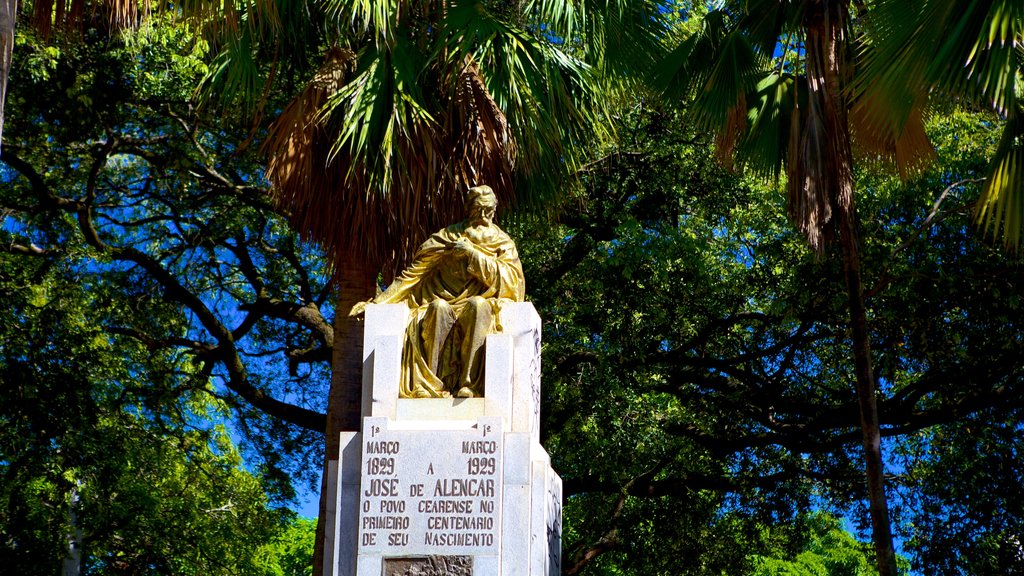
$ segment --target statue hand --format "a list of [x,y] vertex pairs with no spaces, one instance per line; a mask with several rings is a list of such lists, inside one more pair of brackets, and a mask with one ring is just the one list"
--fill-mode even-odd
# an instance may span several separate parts
[[464,239],[460,239],[451,246],[451,249],[454,255],[460,258],[464,258],[474,253],[475,249],[472,243]]
[[350,311],[348,315],[350,317],[356,317],[363,314],[368,304],[372,303],[372,301],[362,301],[355,304]]

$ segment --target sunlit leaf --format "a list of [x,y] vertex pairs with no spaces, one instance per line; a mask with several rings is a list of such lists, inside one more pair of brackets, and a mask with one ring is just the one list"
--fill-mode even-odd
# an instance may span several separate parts
[[991,161],[989,174],[976,208],[976,218],[987,234],[1002,241],[1005,247],[1014,252],[1019,252],[1022,238],[1021,230],[1024,223],[1024,121],[1019,103],[1015,112],[1006,121],[999,144]]

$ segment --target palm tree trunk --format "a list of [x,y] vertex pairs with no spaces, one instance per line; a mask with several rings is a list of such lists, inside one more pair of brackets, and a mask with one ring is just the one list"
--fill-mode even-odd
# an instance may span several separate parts
[[870,336],[864,299],[854,197],[853,159],[845,93],[845,83],[850,64],[847,42],[849,31],[849,0],[813,0],[808,3],[805,18],[809,116],[814,116],[811,138],[807,139],[809,155],[802,160],[811,167],[800,175],[813,181],[807,186],[820,192],[809,205],[822,210],[810,212],[821,217],[809,221],[822,224],[828,222],[830,213],[839,237],[849,308],[853,359],[865,457],[869,507],[878,567],[880,576],[897,576],[895,555],[885,489],[875,382],[872,368]]
[[339,255],[338,268],[338,294],[334,323],[335,334],[332,361],[332,378],[328,398],[325,455],[321,486],[320,503],[314,551],[314,576],[322,576],[326,573],[323,565],[328,501],[334,495],[328,484],[328,470],[338,462],[341,431],[358,431],[361,413],[363,317],[353,318],[347,314],[356,303],[374,298],[377,288],[376,282],[377,270],[359,257]]
[[876,398],[876,388],[872,367],[870,341],[864,296],[855,217],[852,213],[840,213],[840,239],[848,298],[857,394],[860,413],[864,454],[866,463],[869,509],[872,523],[873,537],[880,576],[897,576],[897,570],[887,501],[884,484],[884,470],[881,451],[881,437]]

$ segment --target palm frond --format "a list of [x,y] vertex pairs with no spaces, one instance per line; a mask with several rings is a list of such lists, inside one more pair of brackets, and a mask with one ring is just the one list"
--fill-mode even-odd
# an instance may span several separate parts
[[715,135],[715,147],[717,160],[725,167],[729,169],[733,169],[733,159],[736,153],[738,144],[746,137],[748,127],[747,122],[748,113],[746,96],[741,94],[734,106],[728,110],[725,122],[717,131]]
[[801,96],[799,88],[803,84],[797,82],[797,78],[790,74],[773,74],[769,75],[758,84],[754,100],[747,113],[747,131],[737,150],[737,155],[744,165],[777,181],[784,168],[791,159],[790,150],[791,131],[796,112],[806,106],[806,95]]
[[690,113],[699,128],[714,131],[716,154],[720,163],[730,168],[734,157],[744,166],[777,178],[787,156],[788,139],[777,139],[789,133],[789,112],[781,107],[794,105],[791,91],[792,83],[787,83],[768,67],[772,51],[764,46],[770,43],[763,36],[778,35],[791,17],[785,10],[774,10],[764,23],[755,22],[752,17],[719,10],[708,14],[701,28],[680,43],[668,58],[666,72],[658,80],[670,95],[691,97],[694,103]]
[[[602,110],[597,99],[592,97],[596,87],[595,71],[591,66],[569,54],[562,45],[538,37],[493,13],[474,5],[452,5],[443,20],[444,32],[437,53],[447,55],[446,66],[459,67],[467,55],[483,72],[487,90],[499,110],[505,114],[516,149],[518,178],[532,185],[517,187],[517,199],[532,205],[537,198],[550,197],[560,182],[551,175],[572,173],[578,163],[576,143],[582,140],[582,131],[599,126]],[[547,174],[544,180],[532,180],[533,174]],[[594,104],[587,108],[579,107],[579,101]]]
[[1006,249],[1016,253],[1020,251],[1024,224],[1024,110],[1017,104],[1005,123],[1000,141],[990,164],[988,176],[975,212],[976,220],[985,232],[1003,243]]
[[1016,55],[1024,29],[1024,5],[1015,0],[918,0],[914,2],[899,0],[880,0],[869,14],[868,25],[873,42],[865,43],[861,56],[863,72],[859,76],[854,89],[870,122],[878,128],[886,130],[891,139],[895,139],[920,102],[919,95],[935,91],[946,96],[954,96],[989,105],[1006,115],[1016,98],[1018,64]]
[[[958,21],[944,41],[928,68],[928,78],[932,83],[943,86],[950,86],[954,90],[970,94],[975,92],[1002,114],[1007,114],[1016,99],[1016,53],[1024,27],[1024,5],[1015,0],[1002,0],[988,1],[974,0],[966,6],[961,6]],[[957,70],[957,63],[962,63],[963,69]],[[951,60],[942,61],[939,57],[947,57]]]
[[766,71],[766,61],[755,52],[746,37],[739,33],[733,32],[726,37],[719,48],[706,82],[697,97],[696,108],[699,112],[698,117],[704,126],[721,126],[727,124],[732,110],[738,106],[743,106],[746,95],[756,90],[757,83]]
[[412,48],[404,38],[400,37],[392,48],[380,50],[370,46],[361,53],[359,60],[360,73],[332,97],[322,112],[325,118],[337,113],[339,135],[331,149],[331,154],[345,157],[350,172],[363,170],[369,186],[368,193],[386,196],[396,189],[391,186],[400,175],[393,171],[402,168],[400,150],[402,141],[438,123],[429,110],[433,107],[427,100],[421,86],[423,78],[420,73],[425,65],[423,56]]
[[276,41],[283,39],[293,38],[307,29],[309,16],[318,16],[317,5],[297,4],[292,0],[181,0],[172,5],[168,0],[160,0],[163,8],[171,7],[203,32],[204,37],[215,46],[230,42],[244,32],[258,38],[272,38]]
[[215,103],[222,105],[229,105],[235,102],[241,102],[246,107],[259,106],[264,86],[261,68],[253,48],[255,40],[253,34],[243,28],[236,37],[231,38],[212,62],[206,75],[197,87],[195,93],[200,104]]
[[794,33],[799,30],[804,12],[804,3],[790,0],[747,0],[744,4],[744,13],[737,23],[737,27],[748,39],[753,48],[765,58],[773,58],[778,47],[779,39],[788,34]]
[[324,194],[324,190],[336,190],[341,183],[337,169],[329,169],[328,152],[333,140],[320,119],[320,113],[330,96],[343,86],[353,66],[355,54],[350,51],[336,48],[329,51],[322,66],[303,90],[284,110],[273,124],[262,149],[268,156],[267,175],[273,185],[275,202],[288,214],[296,228],[304,233],[306,238],[329,244],[329,239],[322,231],[330,226],[330,219],[338,215],[330,213],[332,194]]
[[137,27],[155,11],[167,8],[160,0],[155,1],[147,0],[95,0],[87,11],[86,0],[33,0],[31,17],[29,21],[31,26],[44,41],[49,41],[55,31],[68,32],[80,31],[86,19],[98,13],[106,15],[111,30],[120,31]]
[[378,53],[358,56],[350,50],[333,49],[309,86],[290,104],[275,123],[265,149],[269,155],[268,174],[274,185],[277,204],[290,213],[293,224],[306,238],[321,244],[336,262],[350,256],[382,268],[388,278],[423,237],[427,224],[423,215],[431,213],[430,198],[422,199],[416,194],[428,188],[431,170],[424,168],[416,150],[435,158],[434,131],[423,126],[423,116],[410,115],[408,100],[393,88],[407,89],[387,57]]
[[711,73],[712,66],[719,51],[718,47],[728,33],[726,16],[718,10],[710,13],[703,19],[699,28],[681,39],[658,66],[653,79],[656,87],[662,90],[670,97],[683,98],[695,97],[706,83]]
[[925,131],[925,120],[928,95],[919,83],[910,80],[915,73],[911,72],[896,83],[896,79],[891,80],[890,85],[899,85],[900,95],[894,95],[891,89],[884,88],[884,83],[877,83],[870,75],[877,62],[876,48],[869,35],[862,35],[857,41],[857,61],[862,65],[860,75],[854,78],[848,96],[851,102],[849,118],[855,153],[860,159],[894,166],[902,179],[906,179],[926,167],[935,156],[933,147]]
[[[899,140],[916,107],[922,106],[920,95],[927,93],[926,69],[931,56],[941,39],[937,34],[941,23],[947,21],[950,15],[950,9],[933,6],[928,11],[921,1],[909,4],[879,0],[864,20],[866,32],[859,37],[857,49],[858,73],[852,83],[850,90],[853,103],[852,117],[854,125],[860,128],[858,139],[868,153],[879,148],[883,153]],[[922,26],[921,22],[927,16],[936,26]]]
[[409,4],[420,4],[403,0],[326,0],[326,11],[329,16],[340,23],[349,25],[362,33],[370,35],[376,46],[380,48],[391,43],[396,36],[401,21],[409,16],[414,7]]
[[910,4],[896,0],[880,0],[874,8],[870,21],[876,41],[865,49],[863,70],[856,88],[867,118],[891,142],[898,141],[905,126],[914,122],[924,93],[992,107],[1007,118],[1001,141],[989,167],[989,175],[976,211],[977,221],[987,233],[1001,240],[1009,250],[1019,250],[1022,235],[1021,169],[1024,158],[1018,144],[1022,127],[1018,99],[1024,32],[1024,4],[1014,0],[918,0]]
[[[708,129],[717,129],[723,126],[736,125],[739,112],[746,113],[745,98],[756,90],[758,82],[768,73],[767,66],[768,61],[755,50],[748,37],[732,23],[730,17],[722,12],[712,12],[707,17],[702,28],[687,38],[668,56],[656,81],[672,96],[694,98],[693,113],[699,126]],[[722,139],[726,143],[734,141],[732,136]]]
[[510,203],[514,198],[512,177],[516,159],[516,147],[505,116],[487,90],[485,81],[479,69],[471,60],[467,60],[454,82],[455,92],[447,129],[453,149],[449,155],[448,170],[457,188],[464,189],[486,183],[498,192],[501,203]]
[[[324,63],[296,98],[292,100],[272,125],[263,149],[269,156],[268,173],[276,184],[287,182],[306,182],[319,174],[309,160],[314,149],[310,144],[324,129],[321,116],[323,108],[331,96],[342,88],[353,71],[356,54],[350,50],[336,47],[327,52]],[[309,194],[308,184],[299,185],[289,184],[286,188],[291,192]]]
[[543,23],[542,36],[554,44],[578,54],[591,66],[601,71],[603,76],[636,79],[647,73],[653,66],[663,49],[663,38],[669,33],[662,4],[648,0],[582,0],[578,2],[562,0],[536,0],[526,3],[526,11],[533,14],[535,21]]

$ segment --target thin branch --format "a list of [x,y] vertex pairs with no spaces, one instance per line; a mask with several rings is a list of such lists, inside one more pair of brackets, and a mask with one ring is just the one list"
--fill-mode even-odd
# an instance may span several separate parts
[[920,227],[903,243],[892,251],[891,257],[906,249],[926,230],[934,224],[940,208],[943,202],[953,190],[969,183],[980,183],[985,181],[985,178],[975,178],[973,179],[965,179],[951,184],[941,193],[939,197],[934,203],[930,212]]
[[619,161],[623,159],[629,159],[629,160],[642,158],[649,155],[645,152],[615,151],[581,166],[577,171],[577,174],[583,174],[593,172],[599,167],[612,161]]
[[28,256],[43,257],[51,256],[57,252],[52,249],[44,249],[37,246],[33,243],[26,245],[18,244],[13,242],[6,245],[0,246],[0,250],[8,253]]
[[[594,544],[573,554],[573,563],[564,569],[563,573],[567,575],[575,575],[588,564],[602,554],[615,548],[619,544],[617,522],[623,512],[627,498],[636,486],[649,485],[653,478],[662,471],[669,461],[665,459],[643,473],[633,478],[621,487],[619,496],[613,506],[610,520],[610,528],[600,536]],[[563,500],[568,497],[564,493]]]

